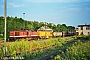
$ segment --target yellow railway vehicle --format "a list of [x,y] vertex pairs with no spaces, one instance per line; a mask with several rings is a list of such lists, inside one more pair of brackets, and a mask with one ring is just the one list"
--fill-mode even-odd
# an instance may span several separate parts
[[52,32],[45,32],[45,36],[53,37],[52,36]]
[[43,31],[38,31],[38,36],[41,38],[48,38],[52,37],[52,32],[45,31],[47,32]]
[[39,31],[38,34],[40,36],[45,36],[45,32],[43,31]]
[[42,27],[37,30],[38,34],[39,37],[42,38],[48,38],[52,37],[52,31],[53,33],[52,29],[43,27]]

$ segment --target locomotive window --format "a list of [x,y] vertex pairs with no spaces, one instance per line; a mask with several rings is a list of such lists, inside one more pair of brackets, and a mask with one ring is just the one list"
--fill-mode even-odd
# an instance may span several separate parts
[[15,32],[15,36],[19,36],[19,32]]
[[27,32],[27,35],[29,35],[29,32]]

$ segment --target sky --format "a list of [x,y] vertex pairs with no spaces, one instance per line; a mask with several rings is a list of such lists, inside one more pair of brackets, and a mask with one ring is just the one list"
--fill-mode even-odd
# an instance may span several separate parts
[[[44,22],[58,24],[66,24],[68,26],[72,26],[77,27],[79,25],[86,24],[84,23],[89,24],[90,24],[90,0],[7,0],[7,16],[11,16],[13,17],[18,16],[16,17],[22,18],[26,20],[33,21]],[[0,16],[4,16],[4,0],[0,0]],[[25,13],[25,17],[24,18],[23,13]]]

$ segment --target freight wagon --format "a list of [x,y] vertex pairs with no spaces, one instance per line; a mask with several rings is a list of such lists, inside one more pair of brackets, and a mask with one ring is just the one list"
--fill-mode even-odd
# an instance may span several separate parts
[[53,32],[53,37],[61,37],[62,36],[62,32]]

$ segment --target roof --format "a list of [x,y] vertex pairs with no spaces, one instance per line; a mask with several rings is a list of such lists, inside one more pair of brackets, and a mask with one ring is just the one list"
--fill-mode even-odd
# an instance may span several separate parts
[[46,26],[47,27],[43,26],[38,29],[39,30],[53,30],[51,29],[50,28]]
[[90,26],[90,25],[78,25],[78,27],[89,26]]

